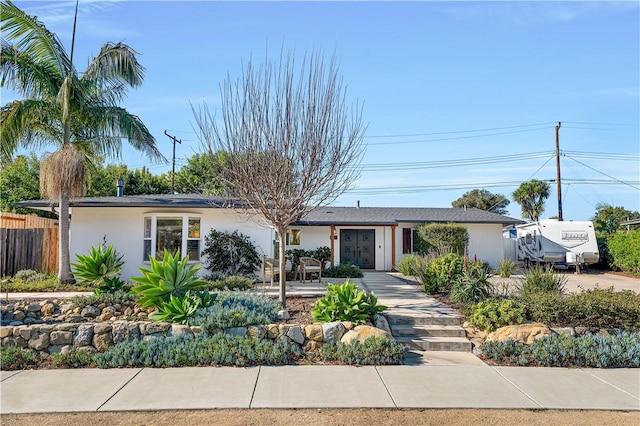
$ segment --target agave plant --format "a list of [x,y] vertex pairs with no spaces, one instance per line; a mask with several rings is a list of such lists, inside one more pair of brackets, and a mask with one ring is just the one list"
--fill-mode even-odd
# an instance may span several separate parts
[[101,246],[91,248],[89,256],[81,255],[76,255],[78,262],[72,263],[75,277],[79,283],[88,283],[98,286],[102,286],[107,279],[113,278],[120,274],[122,266],[125,262],[122,260],[124,255],[119,255],[112,244],[105,248]]
[[179,323],[189,325],[189,319],[201,308],[205,308],[211,306],[216,299],[216,295],[212,295],[208,291],[196,292],[187,291],[184,296],[169,295],[169,300],[157,306],[158,311],[152,314],[150,318],[157,321],[164,321],[174,323]]
[[201,266],[191,265],[187,265],[188,257],[180,258],[180,253],[178,250],[174,256],[169,251],[165,250],[162,261],[160,262],[151,257],[150,260],[150,269],[140,268],[140,272],[144,275],[139,277],[132,277],[131,280],[140,284],[131,289],[132,291],[141,295],[138,304],[143,307],[155,307],[157,308],[170,301],[172,295],[182,297],[190,290],[196,290],[204,288],[208,283],[200,279],[196,274]]

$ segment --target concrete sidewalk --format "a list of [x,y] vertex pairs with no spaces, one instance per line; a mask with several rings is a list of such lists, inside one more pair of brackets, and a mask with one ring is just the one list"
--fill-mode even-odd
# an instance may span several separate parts
[[[239,368],[227,367],[195,367],[162,369],[144,368],[122,369],[32,370],[14,372],[0,371],[0,413],[15,413],[130,411],[185,409],[248,408],[451,408],[640,410],[640,369],[579,369],[488,366],[471,353],[451,352],[427,352],[425,365],[364,367],[340,366],[294,366]],[[385,273],[366,273],[363,279],[352,280],[362,287],[375,292],[381,303],[389,306],[391,311],[420,314],[425,310],[442,309],[441,315],[451,315],[448,310],[423,293],[417,286],[392,277]],[[321,283],[288,284],[288,295],[324,295],[327,282],[340,283],[345,280],[328,280]],[[278,292],[276,287],[258,290],[269,294]]]
[[259,408],[458,408],[624,410],[640,410],[640,369],[619,369],[613,370],[511,367],[493,367],[485,366],[391,366],[369,367],[334,366],[296,366],[243,368],[223,367],[197,367],[162,369],[125,369],[31,370],[16,372],[2,372],[0,410],[3,414],[20,413],[169,410],[174,409]]

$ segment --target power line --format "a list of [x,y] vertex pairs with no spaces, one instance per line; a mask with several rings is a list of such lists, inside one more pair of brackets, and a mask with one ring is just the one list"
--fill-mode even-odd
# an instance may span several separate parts
[[457,140],[476,138],[480,138],[484,137],[520,133],[529,132],[541,130],[548,130],[548,127],[541,127],[541,128],[517,130],[506,132],[490,133],[479,135],[459,136],[461,137],[444,138],[428,139],[412,141],[399,141],[387,142],[365,143],[366,146],[388,145],[411,144],[417,143],[430,142],[435,142]]
[[379,138],[402,137],[432,136],[450,134],[471,133],[484,132],[500,130],[504,130],[527,127],[543,126],[544,125],[554,124],[554,122],[545,122],[541,123],[532,124],[511,126],[488,128],[480,129],[464,130],[452,131],[436,132],[426,133],[406,134],[384,135],[372,135],[364,136],[364,138]]
[[600,171],[570,156],[566,156],[566,157],[571,159],[588,168],[598,173],[610,178],[623,184],[625,184],[635,189],[640,190],[640,187],[637,187],[630,184]]

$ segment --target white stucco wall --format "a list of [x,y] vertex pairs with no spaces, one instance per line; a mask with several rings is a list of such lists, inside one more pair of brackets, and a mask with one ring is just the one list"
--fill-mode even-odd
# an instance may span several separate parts
[[76,260],[75,254],[88,254],[92,246],[96,246],[102,243],[105,236],[107,243],[114,245],[119,254],[123,254],[125,263],[121,275],[123,279],[128,279],[133,276],[140,276],[139,267],[149,267],[143,260],[143,245],[144,217],[153,214],[187,214],[201,218],[201,250],[204,249],[204,236],[208,234],[212,228],[221,231],[231,232],[235,230],[249,236],[261,255],[269,256],[272,251],[272,230],[266,226],[259,224],[248,218],[245,214],[226,209],[172,209],[168,210],[141,208],[76,208],[72,211],[71,227],[70,250],[72,262]]
[[[471,260],[476,256],[478,260],[487,261],[492,268],[497,268],[498,262],[504,258],[504,254],[502,228],[502,224],[461,224],[466,227],[469,235],[468,255]],[[402,228],[416,228],[420,224],[404,223],[399,223],[397,228],[396,243],[396,264],[407,255],[403,253]]]

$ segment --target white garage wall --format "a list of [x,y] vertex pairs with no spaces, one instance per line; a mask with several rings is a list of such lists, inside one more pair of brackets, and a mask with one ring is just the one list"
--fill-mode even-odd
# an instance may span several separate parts
[[502,228],[502,224],[464,224],[468,231],[469,235],[469,246],[468,251],[469,259],[473,260],[475,255],[480,262],[480,260],[488,262],[492,268],[497,268],[498,262],[504,259],[503,239]]

